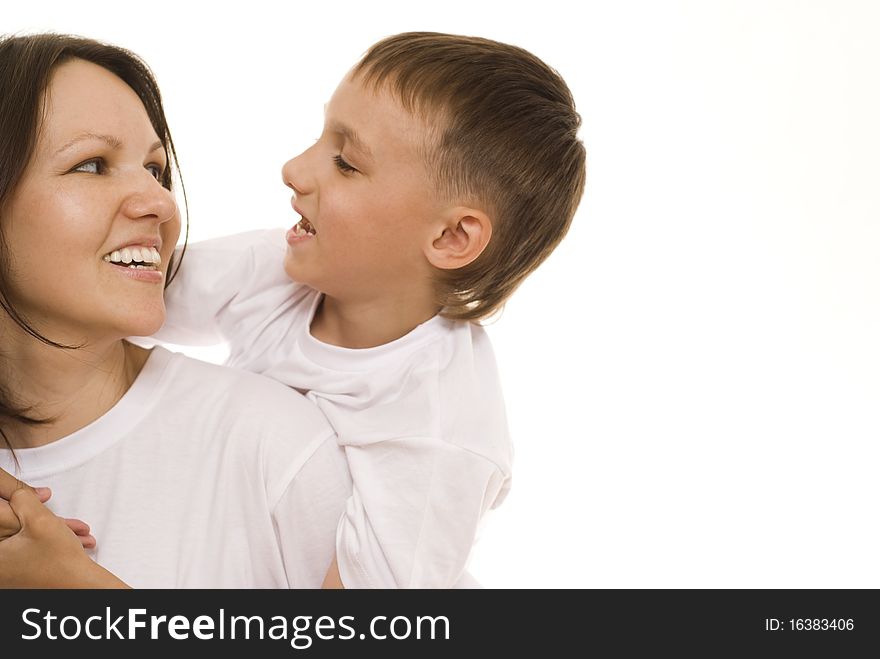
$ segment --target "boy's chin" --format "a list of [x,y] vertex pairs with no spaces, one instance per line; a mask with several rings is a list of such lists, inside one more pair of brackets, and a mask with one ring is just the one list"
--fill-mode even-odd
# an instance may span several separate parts
[[288,252],[285,257],[283,265],[284,270],[289,279],[293,281],[311,286],[312,285],[307,274],[301,264],[297,262],[293,256]]

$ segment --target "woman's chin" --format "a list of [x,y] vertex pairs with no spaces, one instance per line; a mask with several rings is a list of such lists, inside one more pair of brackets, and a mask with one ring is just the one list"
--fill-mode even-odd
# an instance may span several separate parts
[[132,319],[130,323],[126,323],[126,330],[123,336],[150,336],[159,331],[165,321],[164,307],[161,314],[154,314],[146,315],[142,318]]

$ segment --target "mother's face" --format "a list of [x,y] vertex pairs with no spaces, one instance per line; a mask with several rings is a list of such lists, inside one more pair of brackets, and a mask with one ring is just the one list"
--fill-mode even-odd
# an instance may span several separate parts
[[31,162],[3,211],[2,222],[10,264],[9,296],[15,307],[34,327],[53,340],[74,342],[154,333],[165,318],[163,294],[167,265],[180,233],[180,220],[174,198],[158,181],[167,164],[163,147],[138,96],[126,83],[104,68],[82,60],[71,60],[57,67],[47,89],[42,127]]

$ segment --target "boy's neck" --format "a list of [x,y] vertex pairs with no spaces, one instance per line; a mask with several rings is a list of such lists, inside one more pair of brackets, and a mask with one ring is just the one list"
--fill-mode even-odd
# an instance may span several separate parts
[[411,299],[387,299],[351,302],[324,295],[312,321],[310,329],[311,335],[319,341],[344,348],[361,349],[375,347],[386,344],[402,337],[437,314],[439,310],[437,306],[423,300],[415,301]]

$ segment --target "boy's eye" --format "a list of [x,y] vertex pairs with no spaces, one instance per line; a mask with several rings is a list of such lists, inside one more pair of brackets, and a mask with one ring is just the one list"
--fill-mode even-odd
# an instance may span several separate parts
[[345,161],[341,155],[337,155],[333,158],[337,167],[341,172],[346,173],[350,173],[359,171],[355,167],[351,166],[347,161]]

